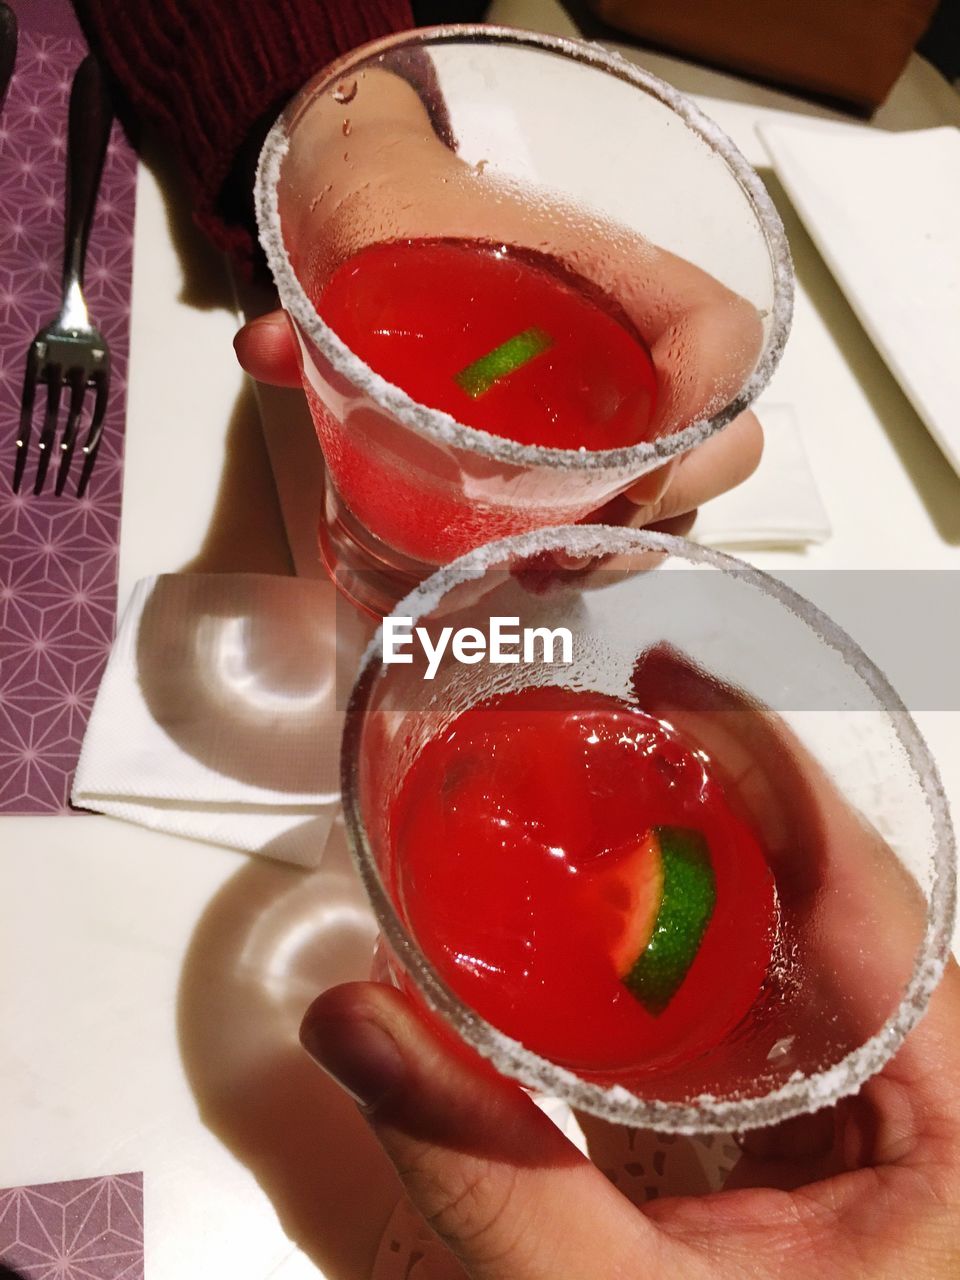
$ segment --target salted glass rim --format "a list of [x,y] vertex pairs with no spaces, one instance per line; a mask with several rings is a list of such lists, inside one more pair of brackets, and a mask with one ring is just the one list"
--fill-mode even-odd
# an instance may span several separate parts
[[598,525],[557,527],[502,539],[473,550],[437,571],[396,605],[392,615],[418,620],[435,609],[452,589],[507,561],[560,550],[579,558],[649,550],[730,573],[778,601],[853,667],[888,716],[924,795],[933,823],[932,878],[925,929],[909,979],[896,1009],[874,1035],[830,1068],[793,1080],[756,1097],[722,1099],[706,1094],[685,1103],[639,1097],[620,1085],[607,1086],[589,1081],[535,1053],[491,1025],[453,992],[419,947],[401,919],[380,876],[360,807],[358,765],[366,710],[378,678],[384,676],[381,624],[363,655],[346,710],[341,753],[342,802],[351,854],[390,947],[430,1008],[442,1015],[465,1041],[503,1073],[589,1113],[619,1123],[677,1133],[726,1132],[765,1126],[830,1105],[854,1092],[887,1063],[922,1016],[949,954],[954,924],[956,881],[955,838],[939,770],[905,704],[879,669],[833,620],[782,582],[732,557],[673,536],[642,530]]
[[[285,309],[335,369],[405,425],[438,444],[454,446],[518,467],[546,466],[563,470],[620,470],[641,473],[651,465],[690,450],[744,412],[766,386],[778,364],[789,333],[793,310],[794,278],[789,246],[781,219],[763,182],[730,138],[688,98],[662,80],[598,44],[495,25],[465,24],[435,26],[400,33],[367,43],[324,68],[303,87],[270,129],[259,157],[254,194],[259,237]],[[568,449],[522,444],[461,423],[448,413],[424,405],[371,369],[323,320],[298,279],[286,249],[279,216],[278,184],[291,133],[306,102],[372,59],[399,47],[452,44],[502,43],[558,54],[632,84],[674,111],[727,166],[746,197],[764,237],[774,279],[770,329],[756,366],[735,397],[718,411],[662,438],[612,449],[596,450]]]

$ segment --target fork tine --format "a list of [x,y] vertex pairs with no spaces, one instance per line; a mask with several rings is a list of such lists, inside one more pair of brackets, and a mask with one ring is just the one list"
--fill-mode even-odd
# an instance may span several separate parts
[[86,380],[81,369],[72,369],[67,377],[71,387],[71,396],[67,420],[61,442],[61,456],[55,486],[55,492],[58,497],[62,494],[73,457],[80,418],[85,394]]
[[39,361],[35,348],[31,346],[28,352],[21,403],[20,431],[16,444],[17,450],[13,481],[13,492],[19,492],[27,457],[32,431],[32,421]]
[[38,447],[39,452],[36,475],[33,492],[37,496],[43,488],[56,435],[57,420],[62,389],[61,372],[59,365],[47,365],[45,371],[48,390],[46,411]]
[[84,497],[93,468],[95,464],[101,440],[109,389],[109,372],[104,370],[93,375],[92,380],[96,389],[96,398],[90,428],[83,448],[84,462],[77,488],[77,498]]

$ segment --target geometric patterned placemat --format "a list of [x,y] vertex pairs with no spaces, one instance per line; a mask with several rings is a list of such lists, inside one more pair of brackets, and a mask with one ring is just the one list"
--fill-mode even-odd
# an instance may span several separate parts
[[0,1276],[23,1280],[144,1280],[142,1176],[139,1172],[0,1190]]
[[[25,355],[32,337],[58,310],[62,262],[67,112],[72,77],[87,49],[65,0],[23,0],[16,8],[21,30],[16,67],[0,117],[0,813],[70,812],[67,799],[82,737],[114,633],[121,494],[136,172],[136,157],[116,124],[110,141],[87,256],[85,291],[91,316],[105,336],[111,350],[111,390],[100,452],[86,497],[78,501],[69,487],[58,499],[49,476],[44,494],[12,493],[11,486]],[[33,460],[26,470],[24,489],[32,488]]]

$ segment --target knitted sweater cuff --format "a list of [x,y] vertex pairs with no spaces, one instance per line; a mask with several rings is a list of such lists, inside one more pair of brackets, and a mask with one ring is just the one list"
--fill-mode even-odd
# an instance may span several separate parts
[[91,45],[113,76],[137,125],[145,125],[170,147],[184,173],[196,220],[218,246],[247,261],[255,249],[248,195],[234,172],[239,157],[254,144],[285,103],[305,81],[340,54],[377,37],[414,26],[409,0],[274,0],[267,5],[257,0],[75,0],[75,6]]

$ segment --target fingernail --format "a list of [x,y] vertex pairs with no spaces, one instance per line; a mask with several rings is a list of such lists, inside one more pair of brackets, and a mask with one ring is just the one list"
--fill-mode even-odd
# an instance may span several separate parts
[[559,550],[552,553],[558,566],[562,569],[570,571],[580,570],[598,561],[599,557],[589,556],[578,556]]
[[279,317],[274,313],[267,313],[261,316],[256,317],[248,321],[234,334],[233,341],[236,350],[238,343],[244,343],[251,333],[267,328],[278,329],[287,323],[284,316]]
[[403,1058],[395,1041],[383,1027],[370,1017],[333,1015],[311,1008],[299,1030],[302,1045],[319,1066],[350,1094],[363,1109],[372,1110],[400,1085],[405,1073]]

